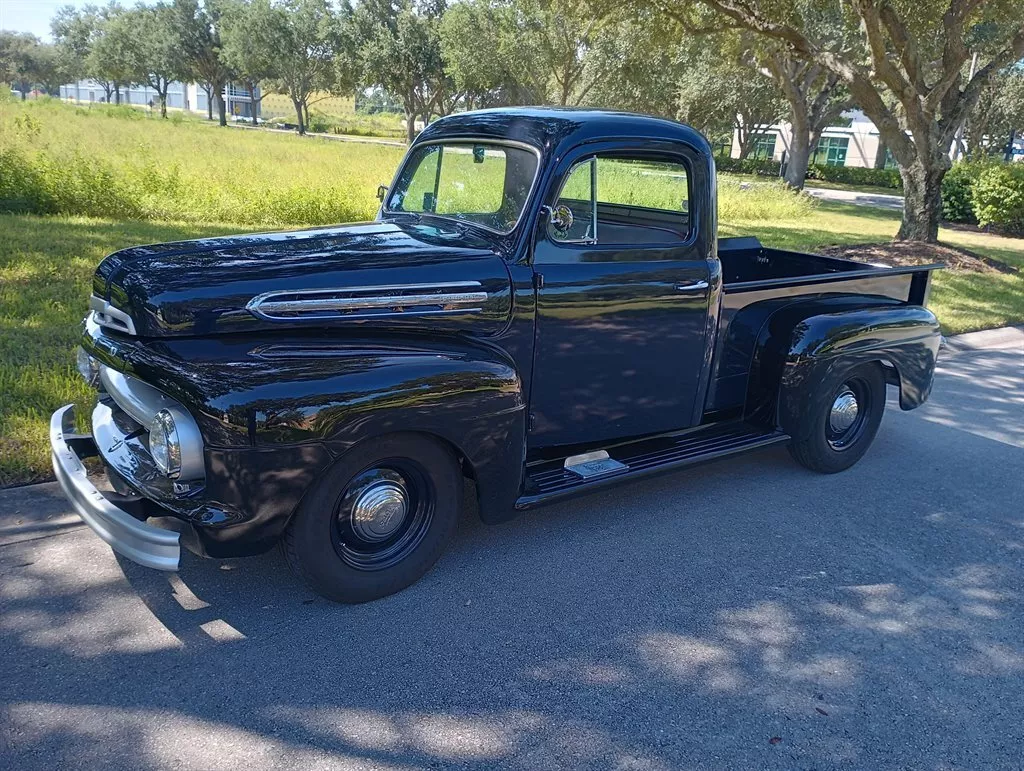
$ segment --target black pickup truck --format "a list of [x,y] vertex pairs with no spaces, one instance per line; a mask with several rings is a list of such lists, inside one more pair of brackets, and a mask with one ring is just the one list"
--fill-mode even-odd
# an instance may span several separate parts
[[641,477],[784,442],[805,467],[828,474],[848,468],[864,454],[880,425],[888,383],[906,411],[928,398],[941,334],[927,302],[931,266],[895,269],[762,247],[755,238],[717,239],[715,168],[710,147],[699,133],[675,122],[627,114],[580,110],[510,109],[465,113],[434,122],[412,144],[372,223],[134,247],[109,255],[96,270],[78,366],[99,391],[90,435],[74,435],[73,406],[62,407],[51,420],[55,475],[82,518],[121,555],[154,569],[177,570],[180,543],[205,557],[224,558],[256,554],[280,542],[291,565],[321,594],[346,603],[376,599],[412,584],[432,566],[455,530],[469,479],[485,523],[496,523],[543,504]]

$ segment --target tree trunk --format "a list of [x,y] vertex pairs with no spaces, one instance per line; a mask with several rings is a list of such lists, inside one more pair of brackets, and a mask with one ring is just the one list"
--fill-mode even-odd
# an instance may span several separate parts
[[802,190],[804,186],[809,164],[811,140],[809,127],[806,120],[799,118],[793,110],[791,129],[791,140],[784,178],[786,185],[795,190]]
[[303,103],[304,124],[307,128],[310,123],[309,114],[309,110],[308,103]]
[[219,126],[227,126],[226,111],[226,103],[224,98],[222,89],[217,90],[216,98]]
[[207,96],[207,102],[208,120],[213,121],[213,92],[212,87],[208,89],[204,87],[204,91]]
[[115,104],[120,105],[121,103],[120,86],[115,84]]
[[301,102],[293,98],[292,100],[296,112],[298,123],[298,131],[299,135],[304,135],[306,132],[306,126],[304,121],[303,106]]
[[414,141],[416,135],[415,124],[415,112],[406,109],[407,142],[410,144]]
[[900,169],[903,182],[904,196],[904,212],[900,228],[896,236],[896,240],[936,242],[938,238],[938,229],[942,211],[941,202],[941,184],[947,170],[946,165],[935,161],[930,166],[917,159],[912,165]]
[[256,89],[254,84],[251,83],[247,85],[250,101],[250,106],[252,125],[254,126],[258,126],[257,113],[257,104],[255,98],[255,91]]
[[159,93],[160,108],[161,118],[166,119],[167,117],[167,96],[166,92]]

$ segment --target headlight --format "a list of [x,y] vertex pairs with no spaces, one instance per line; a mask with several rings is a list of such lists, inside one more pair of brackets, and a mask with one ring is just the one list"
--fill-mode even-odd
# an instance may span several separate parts
[[76,366],[79,373],[90,386],[95,386],[98,381],[99,371],[99,364],[84,348],[79,347],[77,351],[76,360]]
[[150,426],[149,437],[149,448],[154,461],[160,471],[169,477],[177,477],[181,470],[181,446],[176,425],[173,416],[167,409],[158,411]]

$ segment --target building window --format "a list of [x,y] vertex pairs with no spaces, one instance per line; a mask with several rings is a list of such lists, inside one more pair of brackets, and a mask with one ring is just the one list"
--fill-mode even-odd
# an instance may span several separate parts
[[774,158],[777,134],[773,133],[758,135],[755,139],[750,158],[758,160],[770,160]]
[[845,166],[849,141],[849,137],[822,137],[814,153],[811,164],[823,164],[829,166]]

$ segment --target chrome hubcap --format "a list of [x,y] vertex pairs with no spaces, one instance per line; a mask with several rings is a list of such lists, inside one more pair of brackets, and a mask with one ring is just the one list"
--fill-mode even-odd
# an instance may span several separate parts
[[829,422],[831,430],[838,434],[846,431],[852,427],[856,421],[860,409],[854,392],[845,386],[835,399],[830,412]]
[[377,542],[385,540],[395,533],[403,523],[409,510],[409,498],[406,489],[396,481],[385,480],[372,484],[360,493],[353,506],[351,515],[353,531],[361,538],[369,542]]

